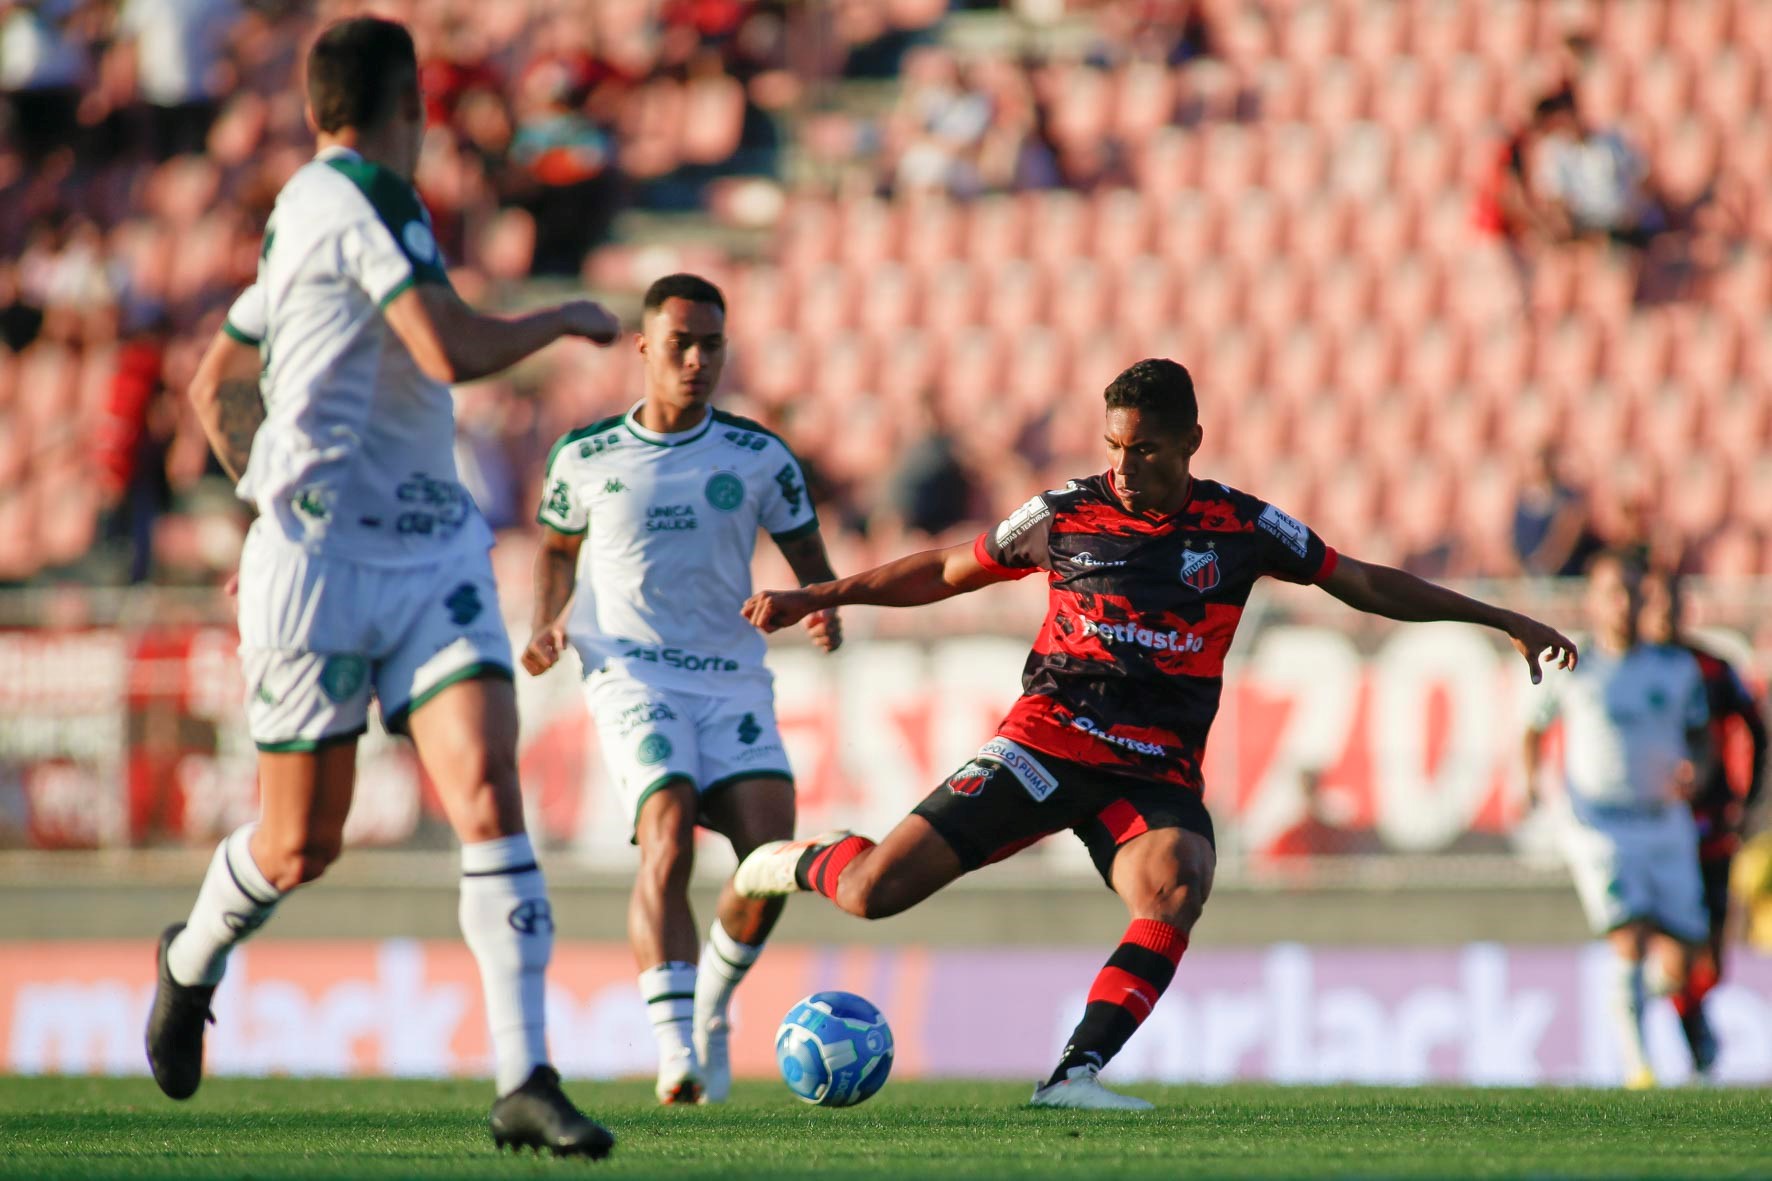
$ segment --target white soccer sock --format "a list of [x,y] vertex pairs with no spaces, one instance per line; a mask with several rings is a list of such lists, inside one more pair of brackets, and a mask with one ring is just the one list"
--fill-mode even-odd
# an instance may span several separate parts
[[1616,974],[1612,999],[1613,1014],[1618,1025],[1626,1077],[1648,1069],[1648,1059],[1643,1028],[1645,1001],[1644,971],[1642,962],[1619,957],[1615,964]]
[[231,947],[250,936],[271,916],[281,896],[253,861],[248,847],[257,824],[244,825],[222,840],[213,857],[184,930],[175,937],[167,951],[167,961],[173,979],[184,985],[214,986],[222,980]]
[[741,944],[727,933],[717,917],[711,927],[701,955],[695,987],[694,1020],[697,1028],[705,1027],[712,1019],[726,1017],[732,994],[761,953],[762,944]]
[[693,1061],[692,1017],[696,985],[696,965],[684,962],[671,961],[638,973],[639,988],[659,1047],[661,1062],[677,1057],[689,1056]]
[[463,845],[459,919],[464,937],[479,966],[493,1050],[497,1093],[504,1096],[523,1084],[535,1067],[547,1063],[545,1027],[545,973],[553,947],[554,927],[544,879],[525,833]]

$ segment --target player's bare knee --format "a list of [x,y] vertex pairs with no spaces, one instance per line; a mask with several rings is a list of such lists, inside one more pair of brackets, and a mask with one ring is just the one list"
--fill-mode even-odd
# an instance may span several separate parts
[[656,890],[686,888],[693,868],[693,827],[686,832],[672,827],[666,827],[649,834],[641,843],[640,878]]
[[1184,932],[1190,930],[1202,915],[1204,900],[1204,881],[1197,875],[1186,871],[1170,881],[1154,884],[1142,897],[1132,901],[1132,909],[1136,917],[1153,919],[1176,927]]

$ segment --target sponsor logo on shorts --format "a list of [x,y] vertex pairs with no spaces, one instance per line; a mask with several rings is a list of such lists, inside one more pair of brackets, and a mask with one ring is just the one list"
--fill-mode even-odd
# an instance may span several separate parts
[[352,654],[341,654],[328,657],[323,666],[319,678],[319,685],[323,693],[333,702],[343,702],[355,696],[364,685],[367,674],[367,662],[360,656]]
[[628,490],[628,486],[623,483],[619,478],[610,478],[604,483],[603,492],[606,494],[617,494]]
[[1039,761],[1017,743],[998,736],[986,743],[975,757],[975,761],[995,763],[1009,770],[1037,802],[1045,801],[1058,787],[1058,781]]
[[663,721],[676,721],[678,715],[664,702],[642,702],[625,708],[618,717],[617,724],[618,736],[625,738],[641,727]]
[[1155,651],[1172,651],[1196,653],[1203,651],[1204,640],[1191,631],[1184,635],[1175,630],[1159,631],[1132,624],[1118,624],[1096,620],[1086,616],[1079,616],[1084,636],[1098,638],[1106,646],[1122,643],[1129,644]]
[[1257,522],[1258,526],[1276,537],[1299,557],[1305,557],[1308,550],[1308,529],[1300,522],[1275,506],[1267,505],[1259,515]]
[[458,627],[465,627],[479,617],[484,608],[476,586],[470,583],[462,583],[443,601],[450,614],[452,622]]
[[635,757],[641,765],[650,766],[660,764],[670,757],[673,752],[673,745],[664,735],[653,733],[641,740],[636,749]]
[[741,743],[747,746],[753,745],[759,738],[763,731],[753,712],[745,712],[738,725],[737,735]]
[[969,797],[974,797],[979,795],[998,769],[998,764],[979,761],[975,759],[956,771],[947,781],[947,786],[953,794]]
[[740,666],[737,661],[716,655],[704,655],[688,652],[674,647],[661,649],[651,646],[629,645],[620,653],[623,659],[639,662],[658,664],[690,672],[709,672],[714,673],[737,672]]
[[1184,551],[1181,562],[1180,577],[1183,584],[1201,592],[1212,590],[1220,584],[1221,579],[1218,553],[1214,550],[1209,549],[1204,551]]
[[509,913],[508,920],[510,926],[522,935],[550,934],[555,930],[549,902],[544,899],[530,899],[520,903]]
[[1146,755],[1158,757],[1167,757],[1169,752],[1164,745],[1112,733],[1102,729],[1095,720],[1085,717],[1076,717],[1072,723],[1073,727],[1111,744]]
[[645,529],[647,533],[696,530],[699,524],[693,505],[686,504],[650,505],[647,510]]
[[721,471],[713,474],[706,483],[704,493],[710,505],[723,512],[735,511],[744,501],[745,489],[743,483],[737,476],[730,472]]

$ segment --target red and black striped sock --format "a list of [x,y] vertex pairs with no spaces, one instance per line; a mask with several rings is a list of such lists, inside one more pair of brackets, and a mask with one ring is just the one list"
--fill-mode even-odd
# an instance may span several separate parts
[[830,845],[810,847],[801,856],[795,870],[796,883],[804,890],[815,891],[828,898],[835,899],[839,879],[844,869],[862,852],[875,846],[875,842],[865,837],[852,835]]
[[1150,1012],[1170,982],[1189,940],[1180,929],[1157,920],[1137,919],[1130,924],[1121,942],[1097,977],[1089,993],[1084,1016],[1071,1035],[1062,1058],[1047,1085],[1064,1080],[1072,1068],[1092,1064],[1100,1068],[1113,1058]]

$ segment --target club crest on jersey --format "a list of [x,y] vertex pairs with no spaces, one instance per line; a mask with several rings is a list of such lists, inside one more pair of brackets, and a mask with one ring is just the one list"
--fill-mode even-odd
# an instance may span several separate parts
[[1182,583],[1200,592],[1210,591],[1218,586],[1221,578],[1217,552],[1213,550],[1199,551],[1188,550],[1183,552],[1180,570],[1180,579]]
[[985,786],[995,774],[997,765],[979,762],[975,760],[967,764],[948,779],[947,786],[956,795],[971,797],[979,795]]

